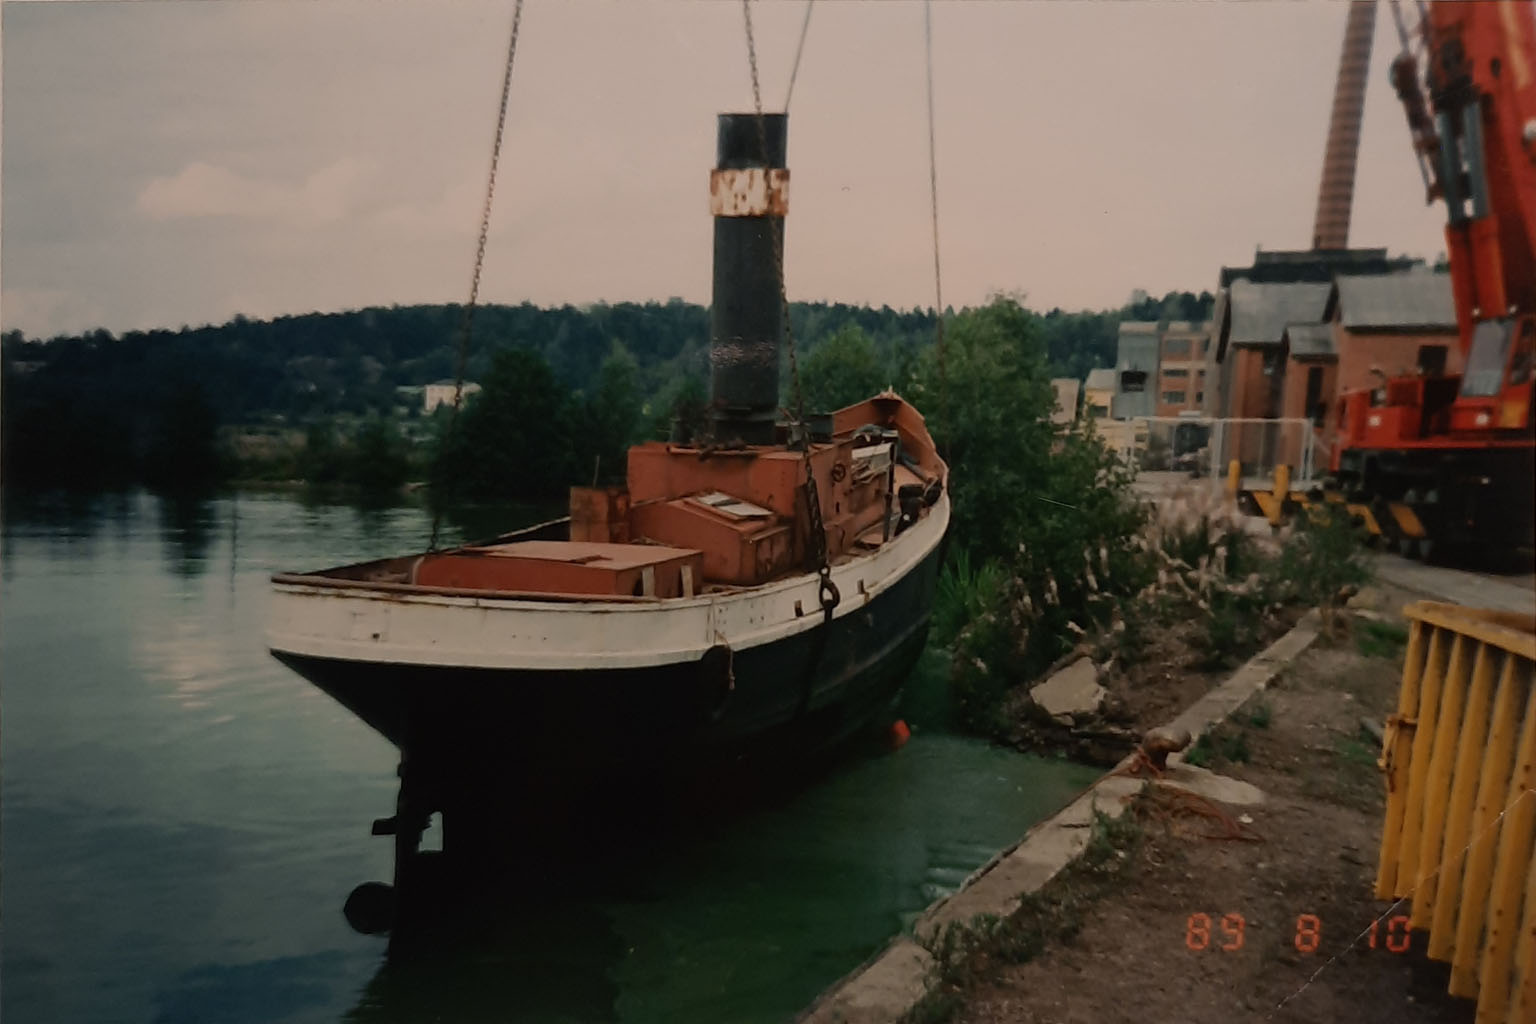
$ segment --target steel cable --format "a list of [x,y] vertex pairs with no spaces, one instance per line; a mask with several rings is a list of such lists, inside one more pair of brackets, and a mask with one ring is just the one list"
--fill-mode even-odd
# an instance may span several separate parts
[[[447,450],[457,423],[463,398],[463,390],[474,317],[486,249],[498,167],[503,142],[513,66],[518,40],[524,0],[516,0],[502,82],[495,133],[485,198],[482,208],[469,297],[462,315],[453,404],[448,425],[445,430],[442,450]],[[444,495],[433,494],[432,499],[434,509],[428,551],[436,550],[440,531]]]

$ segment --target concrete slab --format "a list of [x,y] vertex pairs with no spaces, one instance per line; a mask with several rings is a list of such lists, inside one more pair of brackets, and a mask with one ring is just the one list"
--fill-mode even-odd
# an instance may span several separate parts
[[1502,578],[1498,576],[1418,563],[1394,555],[1380,554],[1374,560],[1375,568],[1380,578],[1403,588],[1433,599],[1475,607],[1530,614],[1536,613],[1536,591],[1529,587],[1529,576]]
[[842,984],[822,996],[799,1020],[821,1024],[887,1024],[898,1019],[925,994],[933,961],[927,950],[909,936],[900,936],[876,958],[856,972],[857,984]]
[[1091,715],[1099,711],[1107,694],[1107,690],[1098,683],[1098,671],[1091,659],[1083,656],[1050,676],[1047,680],[1031,688],[1030,693],[1032,699],[1051,716]]
[[1180,789],[1226,805],[1253,806],[1263,803],[1265,799],[1263,791],[1249,783],[1217,774],[1201,767],[1170,760],[1168,769],[1158,781],[1159,785]]

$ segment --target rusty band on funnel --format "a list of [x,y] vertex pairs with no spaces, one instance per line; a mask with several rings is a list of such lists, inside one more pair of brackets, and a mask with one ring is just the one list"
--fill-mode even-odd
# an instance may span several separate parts
[[766,216],[783,217],[787,216],[789,171],[783,168],[748,167],[736,169],[712,169],[710,173],[710,210],[714,217],[759,217]]

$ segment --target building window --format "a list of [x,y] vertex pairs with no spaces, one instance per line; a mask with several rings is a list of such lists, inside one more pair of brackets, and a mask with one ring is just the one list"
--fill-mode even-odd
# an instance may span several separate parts
[[1122,393],[1139,393],[1144,391],[1147,374],[1143,371],[1125,371],[1120,374]]
[[1090,413],[1093,418],[1106,418],[1109,414],[1109,407],[1106,405],[1098,405],[1096,404],[1089,407]]
[[1162,371],[1164,378],[1186,378],[1188,375],[1188,370],[1181,368],[1167,368]]
[[1447,355],[1447,346],[1441,345],[1427,345],[1418,347],[1417,360],[1417,367],[1420,374],[1428,376],[1440,376],[1444,374]]
[[1198,404],[1203,404],[1204,396],[1202,391],[1196,391],[1195,402]]
[[1163,349],[1165,357],[1187,357],[1190,350],[1190,341],[1186,338],[1170,339],[1165,341]]
[[1162,393],[1162,401],[1165,404],[1180,405],[1185,404],[1186,396],[1186,391],[1166,391]]
[[1323,369],[1319,367],[1309,367],[1307,375],[1305,407],[1313,421],[1315,425],[1321,426],[1326,416],[1326,405],[1321,401],[1323,377]]

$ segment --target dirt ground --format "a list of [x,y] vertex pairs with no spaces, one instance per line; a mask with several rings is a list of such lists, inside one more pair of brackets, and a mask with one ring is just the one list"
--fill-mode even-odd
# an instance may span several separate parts
[[[1403,633],[1389,626],[1354,620],[1349,637],[1319,642],[1217,731],[1199,756],[1214,770],[1251,782],[1265,791],[1266,802],[1230,812],[1249,815],[1256,841],[1206,839],[1214,824],[1162,799],[1138,804],[1139,835],[1118,870],[1066,930],[1073,937],[1053,942],[1024,964],[991,957],[956,996],[959,1008],[944,1015],[967,1024],[1018,1022],[1061,1024],[1177,1021],[1186,1024],[1229,1024],[1233,1021],[1360,1022],[1367,1024],[1473,1021],[1474,1005],[1445,994],[1447,968],[1423,957],[1424,934],[1406,931],[1406,908],[1375,901],[1371,893],[1385,796],[1374,762],[1378,744],[1360,725],[1363,716],[1380,723],[1395,703]],[[1382,604],[1394,612],[1410,595],[1388,592]]]
[[1112,651],[1094,653],[1089,645],[1060,664],[1086,653],[1101,666],[1100,681],[1107,691],[1103,713],[1063,725],[1030,713],[1029,687],[1019,687],[1004,704],[1003,717],[1009,724],[1001,739],[1024,751],[1068,756],[1080,762],[1112,767],[1133,750],[1147,729],[1166,722],[1225,680],[1234,668],[1284,634],[1298,621],[1306,609],[1285,605],[1245,625],[1244,632],[1218,651],[1212,651],[1203,620],[1195,616],[1150,625],[1131,656]]

